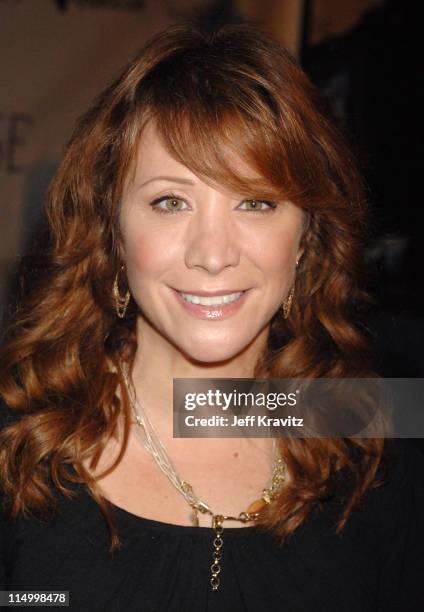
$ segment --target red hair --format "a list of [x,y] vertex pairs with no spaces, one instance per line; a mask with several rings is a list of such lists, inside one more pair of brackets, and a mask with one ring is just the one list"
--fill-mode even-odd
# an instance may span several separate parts
[[[52,486],[69,496],[68,481],[84,482],[102,510],[110,528],[113,548],[120,543],[107,502],[99,493],[96,482],[82,464],[89,458],[94,469],[108,440],[117,434],[117,420],[123,412],[125,425],[121,452],[109,472],[119,463],[127,443],[130,426],[130,410],[121,370],[122,361],[132,362],[136,346],[135,327],[137,312],[133,302],[124,321],[117,319],[112,302],[112,283],[120,265],[117,215],[124,182],[129,175],[145,122],[154,120],[170,153],[195,173],[257,197],[285,197],[304,210],[308,221],[302,240],[305,251],[299,266],[292,310],[287,321],[278,312],[271,321],[268,347],[256,366],[255,376],[280,377],[373,377],[367,339],[356,320],[358,308],[369,300],[360,283],[367,210],[355,165],[340,136],[321,111],[316,91],[287,51],[261,33],[247,26],[227,26],[209,35],[190,27],[178,26],[156,35],[79,121],[45,201],[50,238],[30,273],[37,279],[20,304],[0,355],[0,396],[20,418],[1,432],[0,481],[10,501],[11,516],[28,513],[43,514],[54,508]],[[377,469],[385,464],[383,439],[344,439],[284,439],[279,443],[293,480],[261,519],[284,538],[302,523],[315,505],[330,494],[346,475],[353,481],[337,526],[339,531],[367,489],[376,483]],[[258,173],[258,181],[238,175],[232,168],[227,154],[233,149]],[[116,394],[120,386],[122,401]]]

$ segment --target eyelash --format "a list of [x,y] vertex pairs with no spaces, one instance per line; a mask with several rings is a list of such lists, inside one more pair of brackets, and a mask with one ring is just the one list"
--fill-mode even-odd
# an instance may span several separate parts
[[[170,199],[185,201],[183,197],[181,197],[173,193],[171,193],[155,199],[150,203],[150,205],[154,211],[159,214],[175,214],[181,211],[174,211],[162,209],[157,206],[157,205],[165,200]],[[244,212],[260,214],[268,213],[277,207],[277,203],[270,201],[251,198],[250,200],[243,200],[242,203],[250,201],[256,201],[265,204],[269,207],[263,210],[248,210]]]

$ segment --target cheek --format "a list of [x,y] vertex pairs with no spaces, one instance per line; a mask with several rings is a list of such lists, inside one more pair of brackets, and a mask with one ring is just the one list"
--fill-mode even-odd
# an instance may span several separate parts
[[155,250],[156,244],[141,240],[129,245],[126,251],[127,261],[127,270],[134,269],[141,272],[147,272],[155,267],[155,262],[157,262],[157,253]]
[[165,256],[168,251],[166,244],[160,236],[152,236],[152,233],[135,232],[128,231],[124,240],[124,249],[127,268],[128,272],[134,271],[143,272],[147,274],[154,273],[160,268],[164,261]]
[[257,266],[267,275],[280,277],[290,270],[295,263],[300,239],[300,233],[283,230],[270,232],[266,235],[266,240],[257,241],[251,251],[251,258],[254,258]]
[[124,249],[128,282],[132,293],[137,302],[148,301],[152,291],[157,291],[158,283],[171,284],[179,267],[181,259],[181,248],[180,241],[171,239],[169,233],[146,230],[142,231],[136,227],[137,231],[132,230],[125,235]]

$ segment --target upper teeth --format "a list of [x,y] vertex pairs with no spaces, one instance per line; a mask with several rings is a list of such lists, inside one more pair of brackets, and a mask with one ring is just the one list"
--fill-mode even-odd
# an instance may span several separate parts
[[189,294],[181,293],[182,297],[187,301],[195,304],[199,304],[207,306],[217,306],[230,303],[240,298],[243,292],[239,292],[230,294],[210,297],[200,296]]

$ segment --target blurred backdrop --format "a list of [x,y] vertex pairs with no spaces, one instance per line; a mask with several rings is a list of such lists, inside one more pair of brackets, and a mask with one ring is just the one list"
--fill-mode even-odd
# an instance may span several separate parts
[[266,30],[290,49],[326,98],[329,110],[345,132],[355,152],[365,178],[373,213],[369,242],[364,256],[371,274],[368,283],[377,296],[376,306],[369,316],[368,325],[374,337],[380,372],[387,377],[424,377],[424,357],[421,348],[424,337],[424,294],[422,280],[423,211],[421,181],[424,171],[422,110],[424,99],[422,56],[418,14],[419,3],[407,0],[0,0],[0,274],[0,315],[5,321],[13,299],[16,266],[20,256],[28,250],[42,223],[42,203],[45,190],[58,164],[76,118],[153,33],[183,19],[196,18],[212,29],[217,23],[247,20]]

